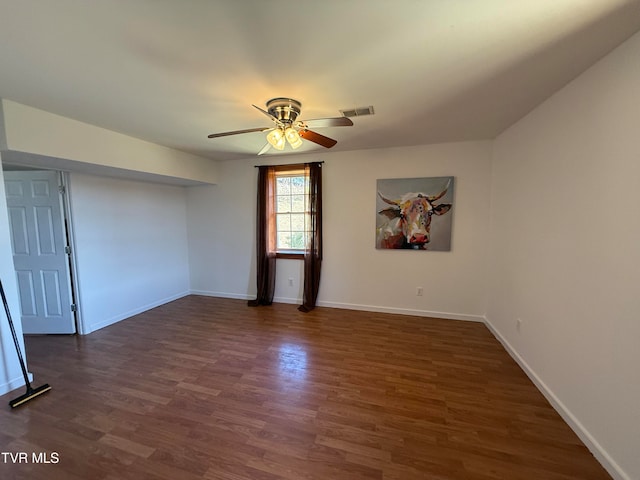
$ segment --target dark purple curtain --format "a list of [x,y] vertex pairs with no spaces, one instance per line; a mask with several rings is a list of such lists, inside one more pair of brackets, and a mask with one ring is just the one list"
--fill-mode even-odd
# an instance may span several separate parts
[[322,163],[319,162],[305,164],[305,172],[308,176],[309,180],[309,194],[308,198],[309,206],[309,215],[308,219],[310,226],[304,256],[304,275],[303,304],[297,308],[301,311],[307,312],[315,308],[319,289],[322,258]]
[[257,241],[256,245],[257,263],[257,298],[248,302],[248,306],[271,305],[273,301],[275,282],[276,251],[275,244],[275,218],[274,211],[275,169],[271,166],[260,166],[258,177],[257,208]]

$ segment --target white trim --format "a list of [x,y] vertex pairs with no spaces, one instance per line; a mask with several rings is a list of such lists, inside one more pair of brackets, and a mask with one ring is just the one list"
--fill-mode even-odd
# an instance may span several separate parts
[[82,332],[82,335],[86,335],[121,321],[149,310],[184,297],[189,295],[190,291],[186,291],[179,294],[168,297],[134,309],[110,318],[98,323],[84,326],[86,330]]
[[[457,320],[480,322],[485,323],[485,318],[481,315],[475,315],[412,309],[405,309],[393,307],[387,307],[334,302],[318,301],[317,306],[332,308],[396,314]],[[190,294],[227,298],[249,300],[255,298],[255,294],[251,295],[197,290],[192,290]],[[274,297],[274,303],[298,304],[302,303],[302,298],[278,297]]]
[[280,297],[274,297],[274,301],[275,303],[296,304],[302,304],[303,301],[302,298],[281,297]]
[[543,395],[590,451],[599,462],[615,480],[632,480],[599,443],[574,415],[509,343],[492,324],[489,319],[485,317],[484,322],[491,332],[501,343],[514,360],[518,363],[525,373]]
[[71,298],[68,300],[75,302],[76,310],[73,312],[76,329],[76,333],[81,335],[85,334],[85,327],[79,306],[79,300],[80,296],[79,289],[79,279],[77,273],[77,267],[76,246],[74,225],[71,204],[71,184],[69,172],[63,171],[58,171],[61,183],[65,191],[64,195],[61,195],[63,222],[63,228],[66,241],[71,250],[71,252],[68,258],[67,273]]
[[[24,378],[21,374],[19,377],[16,377],[3,384],[0,384],[0,395],[3,395],[19,388],[25,386]],[[28,373],[29,382],[33,382],[33,377],[32,373]]]
[[414,309],[408,309],[393,307],[388,307],[367,305],[319,301],[317,305],[326,307],[365,311],[381,313],[387,313],[435,318],[444,319],[482,322],[486,321],[482,315],[474,315],[458,313],[445,312]]
[[198,295],[214,297],[229,298],[234,299],[245,300],[249,300],[255,298],[255,295],[239,294],[223,292],[219,292],[200,290],[191,290],[190,294],[194,295]]
[[[250,300],[255,299],[256,295],[240,294],[231,293],[223,292],[217,292],[197,290],[191,290],[190,294],[196,295],[200,295],[204,296],[226,298],[244,300]],[[273,302],[276,303],[294,304],[298,304],[302,303],[302,299],[286,297],[274,297]]]

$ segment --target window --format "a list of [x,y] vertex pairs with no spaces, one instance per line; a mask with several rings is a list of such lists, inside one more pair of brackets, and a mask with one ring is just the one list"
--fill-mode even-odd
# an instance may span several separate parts
[[300,311],[307,312],[315,308],[319,288],[322,257],[322,179],[321,161],[298,165],[276,166],[260,165],[258,173],[256,223],[256,299],[249,302],[249,306],[272,305],[275,286],[276,258],[295,258],[303,260],[304,279],[303,302],[299,307]]
[[287,167],[279,167],[275,174],[275,201],[274,210],[276,218],[276,250],[279,257],[285,257],[297,258],[303,255],[308,236],[309,216],[308,207],[309,179],[304,170],[299,166]]

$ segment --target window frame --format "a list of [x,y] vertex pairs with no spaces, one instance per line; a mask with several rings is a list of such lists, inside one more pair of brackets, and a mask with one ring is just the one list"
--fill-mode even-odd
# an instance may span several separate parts
[[[273,224],[275,229],[276,243],[276,248],[275,252],[276,258],[283,259],[304,259],[305,249],[278,249],[277,244],[277,237],[278,233],[277,222],[277,178],[287,176],[304,176],[307,184],[309,180],[309,176],[304,164],[292,164],[290,165],[279,165],[275,167],[273,192],[274,190],[274,200],[273,210],[274,220]],[[305,210],[304,214],[306,215],[310,212],[307,211],[308,203],[305,198]],[[305,234],[307,233],[305,229]]]

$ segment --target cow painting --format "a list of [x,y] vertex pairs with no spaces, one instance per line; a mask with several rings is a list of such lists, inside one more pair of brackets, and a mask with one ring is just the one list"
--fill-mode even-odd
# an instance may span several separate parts
[[[444,216],[453,207],[450,202],[437,203],[452,190],[453,177],[436,177],[424,179],[395,179],[378,181],[378,196],[385,206],[377,211],[378,215],[376,237],[376,248],[383,249],[450,250],[451,220],[437,224],[439,231],[432,234],[432,223],[435,217]],[[383,191],[384,182],[394,182],[399,185],[387,189],[397,191],[401,189],[403,185],[423,188],[419,193],[412,192],[390,195]],[[438,243],[431,245],[432,237],[438,233]]]

